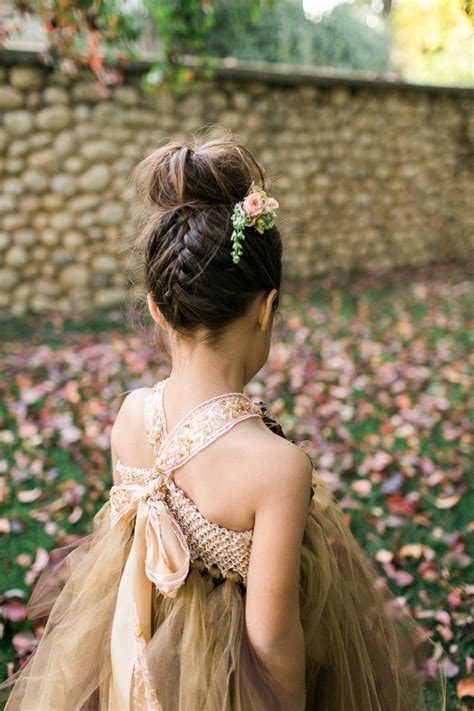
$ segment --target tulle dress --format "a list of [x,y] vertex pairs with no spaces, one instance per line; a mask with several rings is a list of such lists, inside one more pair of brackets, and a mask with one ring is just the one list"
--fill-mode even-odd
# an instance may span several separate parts
[[[194,408],[168,433],[162,407],[163,379],[147,395],[143,422],[156,455],[154,468],[146,469],[117,464],[122,483],[111,488],[109,498],[95,517],[91,534],[55,552],[62,562],[42,574],[29,601],[29,616],[48,618],[41,641],[25,667],[16,676],[4,711],[276,711],[282,709],[280,687],[255,653],[246,634],[245,615],[246,582],[252,544],[252,530],[234,531],[207,520],[173,480],[173,472],[245,418],[260,417],[280,435],[279,425],[267,416],[264,403],[257,404],[241,392],[213,397]],[[313,484],[301,552],[300,577],[300,614],[305,640],[307,709],[323,711],[417,711],[425,707],[410,640],[415,624],[402,615],[343,521],[341,511],[313,470]]]

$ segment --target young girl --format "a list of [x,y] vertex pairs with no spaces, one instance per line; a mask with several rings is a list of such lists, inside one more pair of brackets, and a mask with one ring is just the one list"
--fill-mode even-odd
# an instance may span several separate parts
[[266,193],[264,172],[251,151],[229,138],[184,144],[170,143],[155,151],[137,167],[136,184],[149,212],[141,233],[146,246],[145,277],[149,313],[169,338],[172,360],[171,374],[153,386],[132,391],[125,399],[112,429],[111,444],[114,483],[108,500],[96,516],[92,534],[63,550],[63,563],[42,576],[29,603],[30,616],[49,616],[41,642],[25,668],[18,674],[5,710],[66,711],[304,711],[406,711],[425,708],[408,636],[414,625],[402,616],[342,520],[341,511],[321,483],[303,449],[286,439],[276,422],[266,415],[266,406],[252,402],[243,389],[266,362],[280,293],[282,244],[275,220],[278,202]]

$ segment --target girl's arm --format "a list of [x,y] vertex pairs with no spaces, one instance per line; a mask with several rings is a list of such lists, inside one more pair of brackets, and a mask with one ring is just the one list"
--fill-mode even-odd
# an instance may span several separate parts
[[305,523],[308,513],[308,504],[311,485],[312,467],[306,455],[296,446],[279,438],[272,438],[272,452],[267,452],[255,475],[256,489],[255,522],[247,586],[246,609],[246,625],[250,642],[270,673],[282,687],[281,697],[285,711],[303,711],[305,703],[305,669],[304,638],[300,620],[299,597],[300,556]]

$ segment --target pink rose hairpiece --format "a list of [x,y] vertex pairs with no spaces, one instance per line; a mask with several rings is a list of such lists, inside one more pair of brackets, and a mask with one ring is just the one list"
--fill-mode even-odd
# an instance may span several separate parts
[[238,264],[243,251],[242,243],[245,238],[244,229],[248,226],[253,226],[258,233],[262,234],[266,230],[273,227],[276,216],[275,210],[280,206],[275,198],[269,197],[265,191],[252,183],[243,201],[237,202],[234,207],[231,219],[234,228],[231,236],[232,246],[232,257],[234,264]]

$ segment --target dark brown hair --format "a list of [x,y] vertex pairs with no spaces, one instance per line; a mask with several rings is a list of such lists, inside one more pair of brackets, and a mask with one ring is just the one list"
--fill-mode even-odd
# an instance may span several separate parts
[[[195,138],[188,143],[170,142],[155,150],[138,165],[133,175],[135,187],[148,213],[139,238],[145,253],[145,286],[168,323],[180,334],[190,336],[200,328],[207,329],[206,341],[214,345],[227,325],[245,313],[257,295],[275,288],[279,291],[281,282],[282,245],[280,234],[276,225],[260,234],[251,227],[245,228],[242,257],[237,265],[233,263],[231,252],[232,214],[235,204],[243,199],[252,183],[266,189],[264,170],[250,149],[228,137],[203,140]],[[279,301],[278,296],[273,304],[276,311]]]

